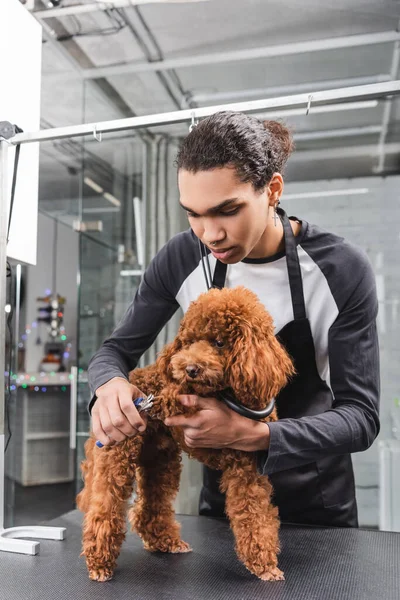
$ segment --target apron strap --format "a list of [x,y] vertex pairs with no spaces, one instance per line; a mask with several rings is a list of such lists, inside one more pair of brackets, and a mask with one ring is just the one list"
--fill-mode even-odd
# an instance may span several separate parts
[[282,222],[284,231],[285,241],[286,258],[292,302],[294,317],[295,320],[304,319],[306,318],[306,313],[303,288],[303,284],[295,237],[288,217],[283,209],[277,207],[277,212]]
[[[294,317],[295,320],[306,319],[306,311],[304,298],[303,285],[295,237],[288,218],[285,212],[282,208],[277,208],[277,212],[282,222],[284,231],[286,258]],[[217,260],[214,271],[212,283],[212,287],[220,289],[224,288],[227,269],[227,265]],[[206,260],[209,258],[206,255]]]
[[213,277],[212,286],[214,288],[222,289],[224,287],[225,283],[227,268],[227,264],[225,264],[217,260],[216,263]]

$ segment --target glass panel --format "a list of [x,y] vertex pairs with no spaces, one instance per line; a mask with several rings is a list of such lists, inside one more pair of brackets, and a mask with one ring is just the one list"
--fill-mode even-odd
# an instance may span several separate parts
[[76,474],[77,493],[82,485],[80,463],[84,456],[84,444],[88,436],[90,421],[88,410],[90,395],[86,373],[90,359],[100,346],[103,340],[108,337],[124,313],[140,283],[144,258],[144,236],[142,226],[143,205],[142,194],[142,163],[143,145],[141,140],[133,136],[120,139],[104,136],[101,143],[93,139],[86,142],[83,178],[83,190],[80,247],[80,265],[79,330],[79,365]]

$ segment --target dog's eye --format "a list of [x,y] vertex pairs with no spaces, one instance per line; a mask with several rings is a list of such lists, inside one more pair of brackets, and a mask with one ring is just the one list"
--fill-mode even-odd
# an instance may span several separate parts
[[214,345],[218,347],[218,348],[222,348],[224,346],[224,342],[220,340],[214,340]]

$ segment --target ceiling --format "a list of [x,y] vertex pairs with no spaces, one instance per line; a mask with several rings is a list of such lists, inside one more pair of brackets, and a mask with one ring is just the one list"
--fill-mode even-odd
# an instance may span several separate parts
[[[394,34],[399,28],[400,0],[219,0],[139,2],[117,0],[115,9],[81,12],[97,3],[92,0],[64,0],[52,9],[39,0],[26,0],[44,27],[42,98],[43,127],[62,126],[244,101],[303,93],[399,79],[399,40],[376,43],[381,33]],[[297,149],[287,165],[286,180],[291,181],[397,174],[400,170],[400,98],[379,99],[375,106],[319,113],[312,106],[307,116],[305,107],[300,115],[280,115],[293,129]],[[43,143],[41,153],[40,198],[46,201],[67,199],[74,194],[76,174],[67,167],[80,168],[81,141],[77,139],[70,143],[60,144]],[[107,179],[119,167],[122,149],[129,148],[133,171],[141,171],[141,138],[163,132],[173,136],[185,136],[190,123],[153,128],[138,132],[104,135],[102,144],[88,137],[84,144],[97,168]],[[265,57],[266,50],[277,46],[275,56]],[[250,49],[258,58],[248,58]]]

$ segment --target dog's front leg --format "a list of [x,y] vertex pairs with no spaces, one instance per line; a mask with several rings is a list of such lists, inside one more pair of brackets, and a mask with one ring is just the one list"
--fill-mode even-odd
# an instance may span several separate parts
[[226,513],[229,518],[236,542],[236,553],[247,569],[263,580],[284,580],[283,572],[278,568],[279,539],[278,534],[279,528],[278,509],[271,504],[272,486],[266,477],[258,475],[253,458],[249,456],[239,462],[229,461],[229,465],[223,471],[221,479],[221,491],[226,494]]
[[145,549],[152,552],[157,551],[175,553],[189,552],[192,548],[180,538],[180,525],[175,519],[173,503],[179,488],[181,468],[181,455],[179,447],[169,431],[160,426],[159,431],[146,437],[137,472],[137,497],[134,505],[129,512],[129,519],[133,529],[142,538]]
[[90,485],[90,495],[85,493],[78,498],[78,506],[85,511],[85,515],[83,527],[83,546],[82,553],[85,557],[90,579],[103,582],[111,579],[126,532],[126,515],[127,503],[132,494],[135,475],[135,462],[139,454],[142,441],[140,437],[128,440],[112,447],[99,449],[95,446],[92,437],[86,447],[87,461],[90,466],[90,471],[87,475]]

